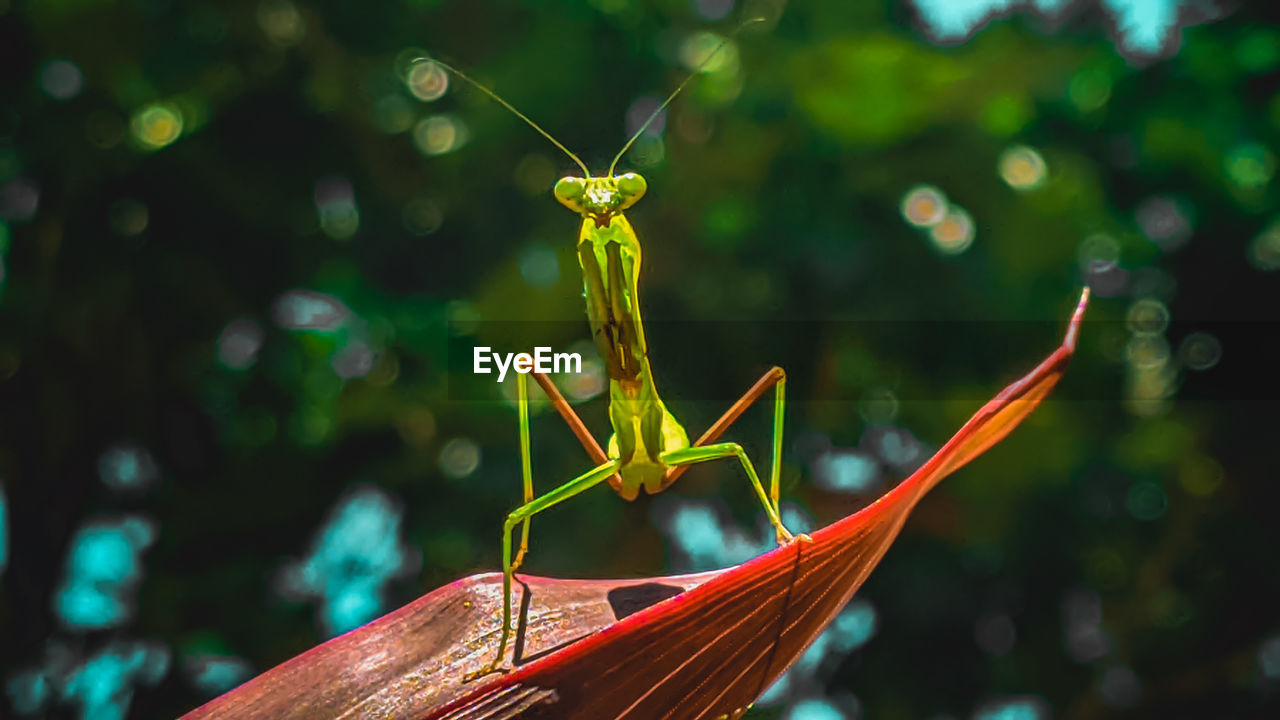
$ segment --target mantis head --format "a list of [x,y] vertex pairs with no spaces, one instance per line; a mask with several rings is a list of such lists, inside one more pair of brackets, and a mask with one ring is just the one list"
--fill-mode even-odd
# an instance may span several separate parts
[[578,214],[593,219],[598,227],[607,227],[613,215],[632,207],[647,191],[647,183],[641,175],[629,172],[621,175],[605,177],[564,177],[555,184],[554,193],[557,200]]

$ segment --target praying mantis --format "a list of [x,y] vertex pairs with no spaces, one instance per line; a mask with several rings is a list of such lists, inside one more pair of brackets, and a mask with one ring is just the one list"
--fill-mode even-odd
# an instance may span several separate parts
[[[734,403],[696,441],[690,442],[688,433],[661,400],[654,381],[640,309],[639,286],[642,252],[640,240],[624,213],[645,195],[648,182],[635,172],[614,175],[620,160],[649,126],[698,73],[688,76],[629,138],[603,175],[593,176],[585,163],[555,138],[490,89],[443,62],[431,61],[491,97],[563,151],[582,170],[582,175],[561,177],[552,190],[557,201],[581,217],[576,246],[582,276],[588,321],[609,381],[608,413],[613,432],[605,451],[547,375],[534,371],[530,373],[595,463],[593,468],[541,496],[535,496],[532,482],[529,392],[526,373],[516,373],[523,503],[507,515],[502,528],[503,591],[500,638],[491,664],[466,678],[471,679],[500,670],[512,633],[512,582],[528,551],[531,517],[606,481],[625,500],[635,500],[642,491],[656,495],[671,486],[691,465],[718,459],[737,459],[775,532],[779,544],[810,541],[807,535],[793,535],[782,522],[778,508],[787,375],[781,367],[772,367]],[[742,445],[718,440],[743,413],[772,390],[774,397],[768,491]],[[1071,343],[1089,294],[1086,287],[1072,321]],[[984,448],[1002,437],[994,430],[979,438]],[[513,555],[513,532],[520,532],[519,547]],[[704,59],[703,66],[723,48],[728,39]]]
[[[503,604],[500,641],[493,663],[479,675],[498,670],[504,658],[511,633],[512,580],[527,553],[531,517],[606,481],[624,500],[636,500],[641,490],[656,495],[672,485],[690,465],[720,459],[737,459],[776,533],[779,545],[808,537],[793,535],[779,519],[779,489],[785,406],[786,372],[778,366],[769,370],[694,442],[660,398],[652,373],[639,301],[639,278],[642,255],[641,242],[624,213],[645,195],[648,182],[634,171],[615,176],[616,165],[646,129],[725,45],[727,38],[672,92],[622,147],[604,175],[593,176],[583,160],[493,91],[444,62],[432,61],[495,100],[553,143],[582,170],[582,176],[565,176],[554,185],[554,198],[581,217],[576,249],[583,279],[588,321],[609,381],[609,418],[613,431],[606,453],[547,375],[530,372],[597,466],[543,495],[535,497],[532,482],[528,375],[517,372],[517,401],[523,493],[523,504],[508,514],[502,530]],[[772,389],[775,393],[768,492],[750,458],[738,442],[716,442],[743,412]],[[520,546],[512,558],[512,535],[520,525]]]

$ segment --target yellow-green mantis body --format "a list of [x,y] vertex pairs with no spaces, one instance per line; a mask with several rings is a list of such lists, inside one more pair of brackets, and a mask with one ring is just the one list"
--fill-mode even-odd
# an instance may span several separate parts
[[[592,176],[583,161],[496,94],[455,69],[439,64],[493,98],[550,140],[578,164],[584,176],[563,178],[554,185],[555,199],[582,217],[576,248],[583,276],[587,313],[596,346],[604,362],[609,381],[609,415],[613,432],[605,453],[572,408],[544,374],[532,374],[598,465],[544,495],[535,497],[532,482],[527,375],[517,373],[517,397],[524,503],[507,515],[502,532],[503,586],[504,597],[501,637],[490,671],[502,664],[511,632],[512,578],[527,552],[530,519],[540,512],[606,481],[625,499],[634,500],[641,490],[653,495],[669,487],[689,465],[721,458],[737,458],[782,544],[794,538],[779,518],[779,487],[785,401],[785,372],[780,368],[772,368],[694,443],[662,401],[654,382],[640,309],[638,282],[642,259],[641,243],[624,213],[645,194],[647,183],[638,173],[613,174],[618,161],[653,120],[690,81],[683,82],[618,153],[605,176]],[[715,442],[740,414],[771,388],[775,389],[772,448],[768,492],[744,448],[734,442]],[[512,534],[518,524],[522,526],[519,550],[512,557]]]

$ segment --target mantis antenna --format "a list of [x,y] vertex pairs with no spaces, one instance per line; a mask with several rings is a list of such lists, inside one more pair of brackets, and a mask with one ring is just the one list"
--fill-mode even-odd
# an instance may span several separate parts
[[636,132],[629,139],[615,157],[606,174],[607,178],[612,176],[618,162],[653,122],[685,88],[697,75],[703,71],[725,46],[746,28],[757,23],[764,22],[767,18],[757,17],[745,21],[741,24],[717,45],[690,73],[680,84],[650,115]]
[[546,131],[492,90],[473,79],[461,71],[439,60],[431,59],[430,61],[451,73],[476,88],[507,109],[546,138],[575,162],[583,171],[585,177],[591,177],[590,171],[582,160]]

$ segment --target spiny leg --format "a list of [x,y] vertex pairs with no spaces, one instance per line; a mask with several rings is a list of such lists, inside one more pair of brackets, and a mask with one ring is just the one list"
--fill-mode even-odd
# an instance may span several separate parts
[[[531,467],[531,450],[527,377],[525,373],[517,373],[517,388],[518,410],[523,493],[523,504],[528,505],[534,498]],[[525,518],[522,524],[520,546],[511,565],[512,572],[520,566],[527,552],[530,529],[530,518]]]
[[[680,466],[733,456],[737,457],[742,465],[772,525],[774,526],[779,544],[785,544],[795,538],[784,526],[777,511],[767,495],[755,469],[742,447],[736,443],[719,443],[697,447],[693,447],[661,453],[660,460],[665,464],[671,466]],[[807,536],[801,535],[800,539],[807,539]]]
[[[583,446],[591,458],[597,465],[606,463],[610,459],[587,428],[582,420],[546,374],[534,371],[532,374],[557,411]],[[621,487],[621,477],[615,473],[609,480],[611,485],[618,491]]]
[[[779,512],[779,492],[785,407],[785,396],[786,374],[782,368],[774,367],[766,373],[737,401],[694,443],[692,447],[703,447],[715,441],[742,415],[744,411],[758,400],[771,388],[776,386],[773,422],[772,456],[770,471],[770,497],[775,513]],[[669,468],[662,484],[664,488],[670,485],[689,467],[685,464]]]
[[611,460],[536,499],[526,503],[510,513],[504,522],[502,542],[503,572],[503,605],[501,638],[496,656],[488,668],[472,675],[468,679],[495,671],[502,663],[511,631],[512,601],[511,587],[515,568],[511,556],[511,535],[516,525],[525,522],[534,515],[598,484],[617,471],[621,464],[621,460]]

